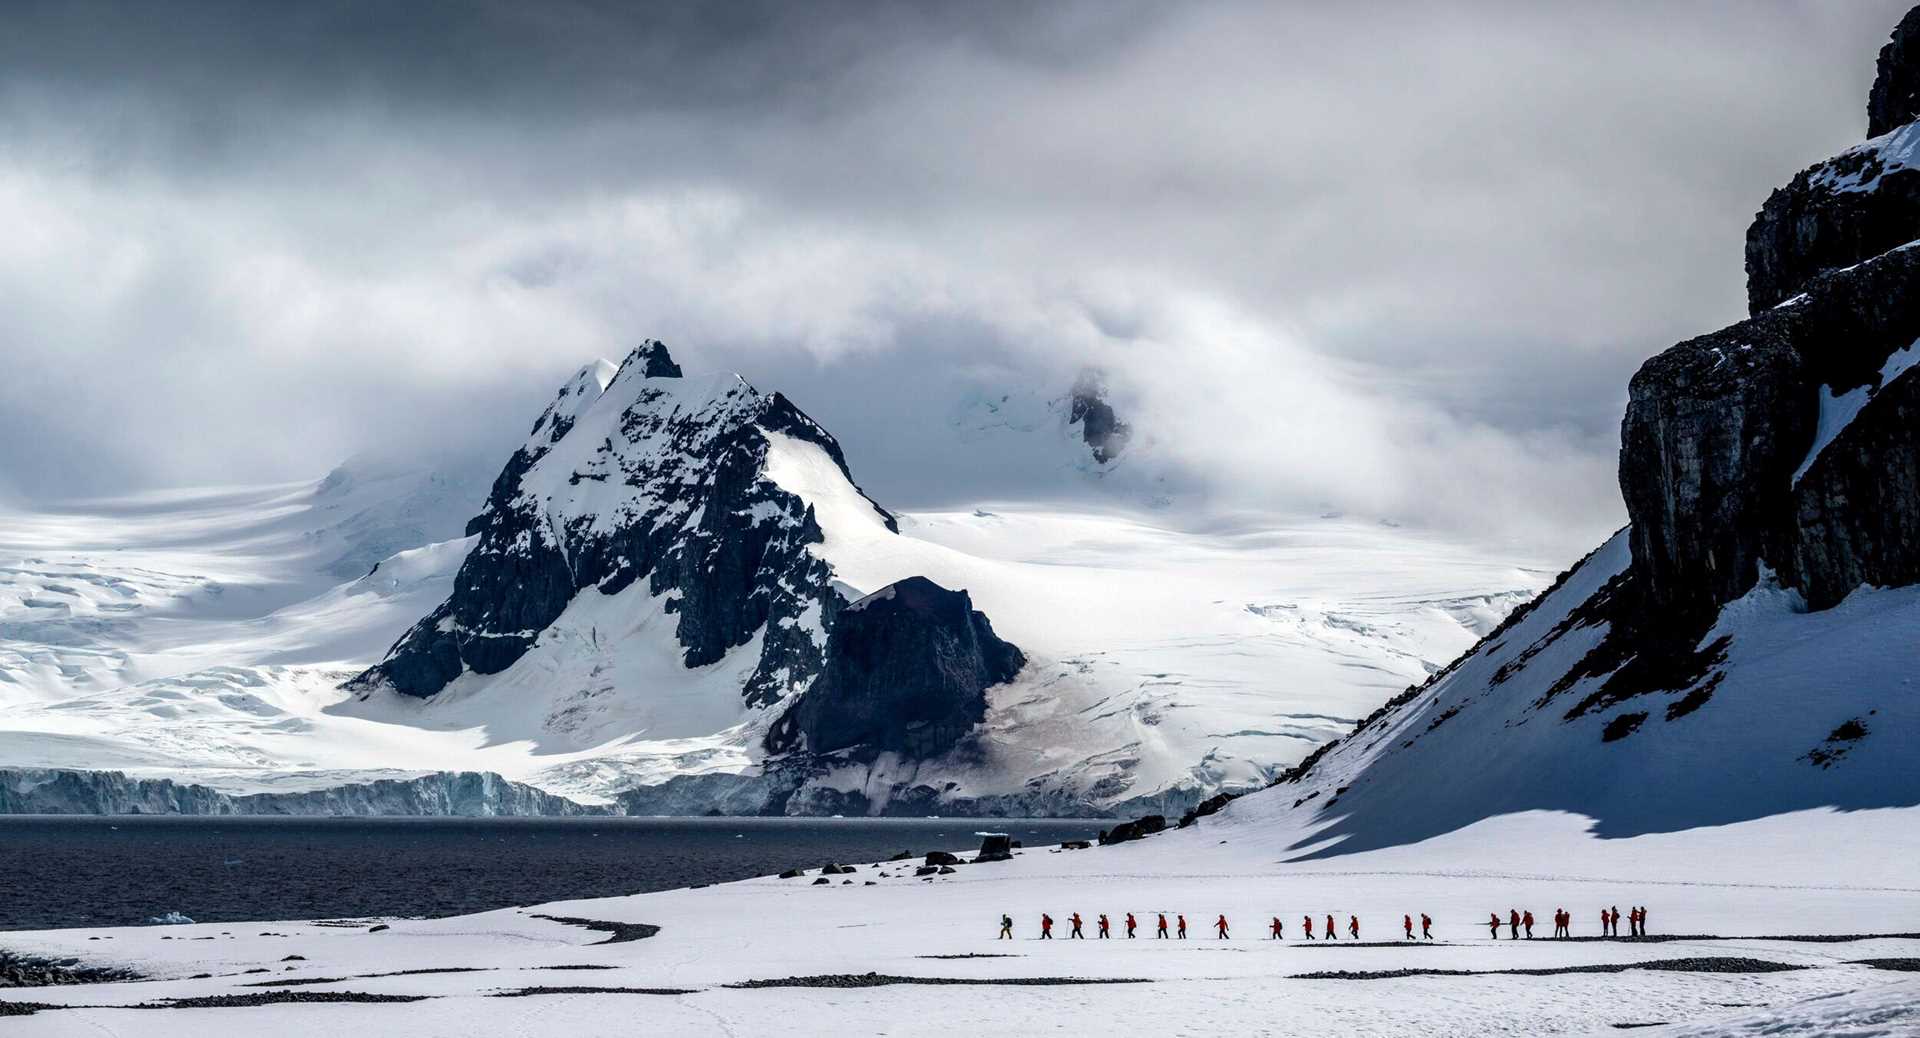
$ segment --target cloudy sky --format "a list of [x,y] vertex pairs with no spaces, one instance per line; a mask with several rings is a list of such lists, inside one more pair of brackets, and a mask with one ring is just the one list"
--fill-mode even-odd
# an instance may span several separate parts
[[1060,494],[1054,474],[955,443],[957,402],[984,393],[1059,394],[1085,365],[1107,370],[1116,401],[1204,510],[1343,510],[1571,552],[1621,520],[1612,464],[1627,377],[1652,352],[1743,316],[1742,232],[1766,193],[1802,166],[1860,139],[1874,58],[1902,4],[1133,4],[1048,4],[8,4],[0,63],[0,493],[31,501],[156,486],[314,477],[351,452],[492,452],[516,440],[560,381],[584,360],[662,337],[689,369],[726,368],[787,393],[841,437],[857,475],[881,500],[907,508]]

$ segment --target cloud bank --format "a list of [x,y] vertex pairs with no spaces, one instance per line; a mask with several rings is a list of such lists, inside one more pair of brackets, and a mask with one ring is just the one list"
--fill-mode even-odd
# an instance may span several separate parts
[[1107,369],[1117,400],[1205,508],[1346,511],[1572,551],[1621,519],[1612,463],[1627,376],[1649,354],[1742,315],[1741,233],[1767,191],[1798,168],[1861,137],[1871,55],[1899,16],[1899,5],[1136,5],[1001,5],[61,4],[18,8],[0,46],[0,442],[0,487],[36,500],[160,485],[313,477],[353,451],[493,450],[514,441],[564,375],[583,360],[659,336],[692,368],[730,368],[793,397],[840,437],[862,482],[889,504],[916,507],[1067,493],[1055,473],[966,450],[945,418],[966,391],[1063,392],[1083,365]]

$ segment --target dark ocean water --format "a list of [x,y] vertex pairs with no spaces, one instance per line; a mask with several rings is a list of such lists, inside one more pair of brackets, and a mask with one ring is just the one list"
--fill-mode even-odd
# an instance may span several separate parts
[[980,831],[1008,832],[1030,846],[1091,837],[1112,821],[956,819],[620,818],[577,819],[348,819],[0,816],[0,930],[138,924],[173,911],[200,922],[369,916],[442,916],[572,898],[622,895],[767,875],[792,868],[883,859],[899,851],[978,849]]

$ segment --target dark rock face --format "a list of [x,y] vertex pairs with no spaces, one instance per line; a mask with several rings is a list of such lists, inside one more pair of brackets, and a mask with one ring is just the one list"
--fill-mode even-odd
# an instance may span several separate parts
[[1920,435],[1920,372],[1910,371],[1881,387],[1849,426],[1811,463],[1794,494],[1790,545],[1780,561],[1783,581],[1801,589],[1813,608],[1834,605],[1859,585],[1900,586],[1920,582]]
[[[1678,346],[1650,360],[1633,379],[1622,435],[1620,482],[1632,523],[1635,583],[1642,598],[1629,611],[1657,614],[1659,626],[1694,625],[1753,586],[1763,560],[1816,609],[1831,606],[1860,583],[1910,584],[1920,563],[1913,531],[1920,508],[1916,487],[1911,375],[1878,386],[1889,357],[1920,339],[1920,249],[1894,249],[1846,270],[1820,275],[1806,285],[1804,299]],[[1862,388],[1872,391],[1871,400],[1837,440],[1825,447],[1796,484],[1794,475],[1812,447],[1823,395]]]
[[1082,374],[1073,388],[1069,400],[1069,424],[1079,424],[1083,442],[1088,446],[1095,461],[1103,465],[1115,461],[1124,450],[1131,437],[1131,428],[1119,420],[1114,409],[1106,399],[1107,390],[1104,379],[1098,372],[1089,371]]
[[910,577],[839,610],[829,635],[824,672],[768,734],[768,748],[777,753],[800,748],[823,754],[855,747],[927,757],[949,750],[986,715],[985,689],[1012,679],[1026,663],[1020,649],[996,637],[985,615],[973,609],[966,591],[950,591],[922,577]]
[[1746,260],[1750,312],[1756,315],[1798,294],[1816,275],[1848,267],[1920,237],[1920,171],[1900,163],[1888,153],[1901,151],[1920,130],[1909,125],[1887,139],[1866,144],[1801,172],[1786,186],[1771,193],[1747,233]]
[[1877,137],[1920,116],[1920,8],[1914,8],[1903,18],[1879,53],[1876,78],[1870,92],[1868,108],[1868,137]]
[[[634,351],[600,390],[599,374],[588,368],[565,387],[497,478],[484,511],[467,528],[480,539],[461,567],[452,597],[401,637],[382,662],[354,680],[357,688],[387,685],[408,696],[431,696],[466,670],[495,674],[516,662],[584,589],[612,595],[645,578],[651,594],[667,596],[688,667],[707,665],[764,630],[761,658],[743,693],[751,704],[769,703],[822,669],[824,635],[840,605],[826,564],[806,549],[824,538],[810,506],[765,476],[770,433],[806,442],[822,449],[851,481],[838,442],[778,393],[765,396],[736,377],[722,377],[687,386],[664,345],[651,340]],[[588,414],[596,420],[590,432],[576,429]],[[874,506],[890,529],[894,518]]]
[[1788,479],[1811,443],[1813,416],[1805,406],[1812,396],[1801,359],[1775,323],[1758,320],[1684,343],[1648,361],[1634,377],[1622,433],[1620,480],[1632,524],[1634,556],[1645,577],[1641,585],[1654,605],[1703,616],[1752,586],[1767,537],[1754,525],[1755,516],[1777,514],[1785,504]]

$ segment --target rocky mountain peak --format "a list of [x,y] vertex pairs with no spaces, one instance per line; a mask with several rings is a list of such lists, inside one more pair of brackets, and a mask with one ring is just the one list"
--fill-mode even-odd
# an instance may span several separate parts
[[1879,53],[1876,78],[1870,93],[1868,109],[1868,137],[1877,137],[1920,117],[1920,7],[1916,7],[1903,18]]
[[642,378],[683,378],[683,372],[679,364],[674,361],[666,345],[659,340],[647,339],[630,353],[622,365],[623,369],[630,368],[639,372]]

